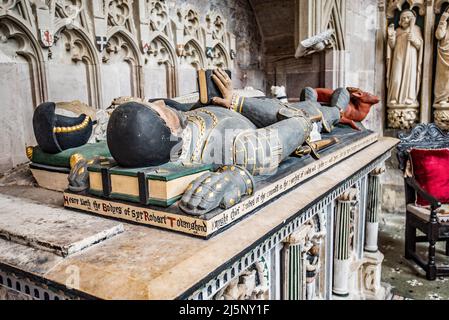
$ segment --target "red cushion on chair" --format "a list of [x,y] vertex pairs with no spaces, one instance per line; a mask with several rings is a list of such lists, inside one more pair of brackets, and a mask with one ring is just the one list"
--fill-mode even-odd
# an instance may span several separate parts
[[[442,203],[449,203],[449,149],[411,149],[410,154],[414,178],[423,189]],[[430,204],[417,194],[417,205],[422,206],[427,206]]]

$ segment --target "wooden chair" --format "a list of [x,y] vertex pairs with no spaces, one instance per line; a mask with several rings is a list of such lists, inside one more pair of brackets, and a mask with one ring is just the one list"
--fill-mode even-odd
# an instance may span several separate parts
[[[426,271],[426,276],[428,280],[436,280],[437,277],[445,276],[449,276],[449,267],[437,267],[435,258],[437,242],[446,242],[446,255],[449,256],[449,223],[440,223],[437,210],[442,206],[440,202],[422,189],[413,177],[409,177],[405,174],[405,193],[407,209],[406,216],[405,253],[405,258],[413,261]],[[420,124],[414,128],[410,134],[400,134],[399,138],[402,142],[397,146],[399,165],[401,170],[406,173],[409,159],[409,151],[414,148],[425,149],[438,149],[449,148],[449,135],[444,134],[435,124]],[[429,243],[428,256],[427,261],[423,260],[416,252],[416,243]],[[430,209],[426,209],[421,207],[416,206],[416,193],[431,204]],[[416,236],[417,229],[423,232],[426,236]]]

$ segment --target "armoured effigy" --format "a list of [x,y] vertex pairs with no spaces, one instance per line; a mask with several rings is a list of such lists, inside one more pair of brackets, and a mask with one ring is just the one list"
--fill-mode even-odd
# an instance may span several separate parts
[[[184,112],[175,109],[176,105],[169,107],[165,101],[155,101],[151,103],[138,99],[134,99],[122,104],[112,113],[107,130],[107,142],[111,154],[120,167],[131,168],[157,166],[170,162],[213,164],[216,168],[215,172],[206,173],[189,185],[178,206],[187,214],[197,216],[203,215],[219,207],[226,209],[238,204],[243,197],[252,195],[256,188],[254,176],[274,174],[280,164],[292,154],[312,153],[316,156],[320,143],[311,144],[310,137],[314,122],[318,125],[320,131],[330,133],[339,122],[355,125],[353,121],[363,120],[372,105],[378,103],[378,99],[358,89],[317,90],[310,88],[303,89],[301,102],[290,104],[274,99],[244,98],[234,93],[231,80],[226,73],[218,69],[214,71],[213,80],[220,90],[222,97],[213,98],[213,105],[205,106],[194,105],[190,111]],[[82,190],[87,181],[86,171],[87,162],[80,161],[73,169],[70,178],[70,185],[73,190]],[[363,100],[368,109],[358,108]],[[317,102],[327,100],[328,106]],[[336,141],[327,141],[320,145],[330,144]]]

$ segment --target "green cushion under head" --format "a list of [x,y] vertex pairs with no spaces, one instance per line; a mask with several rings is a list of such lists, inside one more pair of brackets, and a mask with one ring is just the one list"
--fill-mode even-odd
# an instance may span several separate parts
[[49,154],[44,152],[38,147],[34,147],[33,151],[32,160],[33,163],[44,165],[57,167],[70,168],[70,157],[75,154],[79,154],[86,159],[91,159],[100,156],[107,157],[111,157],[106,141],[92,144],[87,144],[80,147],[66,150],[57,154]]

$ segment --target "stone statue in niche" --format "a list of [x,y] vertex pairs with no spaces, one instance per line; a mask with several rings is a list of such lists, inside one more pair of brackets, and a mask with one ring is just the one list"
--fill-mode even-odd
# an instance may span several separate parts
[[435,121],[442,129],[449,130],[449,31],[448,27],[449,11],[449,7],[442,15],[436,31],[436,37],[438,41],[437,54],[437,59],[435,83],[435,87],[434,91],[435,95],[435,100],[434,104],[435,112]]
[[[387,102],[389,109],[389,121],[390,127],[405,129],[412,126],[417,118],[417,110],[419,107],[418,96],[421,83],[421,71],[423,59],[423,37],[420,27],[416,25],[416,14],[411,10],[404,10],[400,16],[399,26],[396,30],[392,23],[388,29],[388,47],[389,51],[388,74],[387,84],[388,86],[388,98]],[[402,121],[397,121],[399,117],[403,117]],[[409,113],[413,114],[411,118]]]

